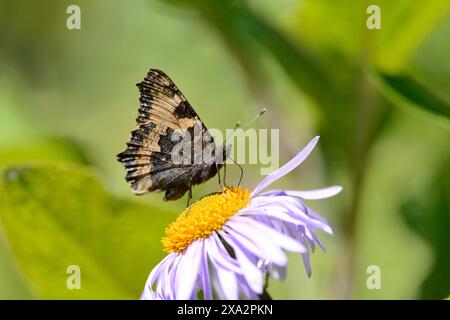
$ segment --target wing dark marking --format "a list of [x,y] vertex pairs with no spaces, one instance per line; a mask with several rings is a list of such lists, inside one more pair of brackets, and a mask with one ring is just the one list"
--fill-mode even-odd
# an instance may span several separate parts
[[[209,139],[208,143],[215,145],[207,129],[193,108],[182,93],[168,76],[160,70],[150,69],[143,81],[137,84],[140,94],[140,106],[136,120],[137,128],[132,131],[126,149],[118,155],[118,160],[123,163],[127,172],[126,179],[135,194],[141,194],[157,190],[166,190],[165,200],[176,200],[185,194],[192,184],[202,183],[216,174],[217,170],[216,164],[176,163],[172,160],[172,153],[177,142],[172,140],[172,134],[176,131],[181,133],[190,132],[192,139],[183,143],[188,143],[187,149],[193,154],[195,138],[192,134],[194,126],[201,124],[201,133]],[[205,149],[205,143],[201,146]]]

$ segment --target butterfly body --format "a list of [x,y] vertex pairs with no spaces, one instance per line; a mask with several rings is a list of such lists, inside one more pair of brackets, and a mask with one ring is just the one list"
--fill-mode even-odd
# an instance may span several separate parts
[[[216,146],[206,127],[182,93],[165,73],[156,69],[150,69],[143,82],[137,84],[140,92],[140,103],[139,114],[136,120],[137,128],[131,132],[131,136],[124,151],[118,154],[118,160],[123,163],[127,172],[126,179],[135,194],[139,195],[155,191],[165,191],[164,200],[175,200],[180,198],[196,184],[200,184],[215,176],[222,165],[222,161],[215,161]],[[225,150],[221,154],[225,159]]]

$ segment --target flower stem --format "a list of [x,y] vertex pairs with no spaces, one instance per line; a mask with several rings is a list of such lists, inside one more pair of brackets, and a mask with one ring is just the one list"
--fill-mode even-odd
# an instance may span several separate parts
[[269,293],[267,291],[269,283],[269,273],[266,273],[265,276],[265,282],[262,294],[259,295],[260,300],[273,300]]

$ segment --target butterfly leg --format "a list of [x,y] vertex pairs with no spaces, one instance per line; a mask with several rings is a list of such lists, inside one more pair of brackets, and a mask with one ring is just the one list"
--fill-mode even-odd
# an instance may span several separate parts
[[241,181],[242,183],[243,173],[243,168],[237,163],[235,164],[239,167],[240,171],[240,176],[238,184],[238,187],[240,187]]
[[224,169],[224,179],[223,177],[224,182],[224,186],[226,186],[226,162],[224,162],[224,167],[223,165]]
[[239,181],[237,187],[240,187],[241,181],[242,183],[243,173],[243,169],[235,160],[230,157],[228,157],[231,161],[239,167],[240,171],[240,176]]
[[188,210],[187,213],[189,213],[191,207],[192,201],[192,184],[189,185],[188,197],[188,201],[187,206]]
[[219,187],[221,190],[222,188],[220,173],[220,169],[218,165],[217,164],[216,162],[216,169],[218,177],[218,181]]

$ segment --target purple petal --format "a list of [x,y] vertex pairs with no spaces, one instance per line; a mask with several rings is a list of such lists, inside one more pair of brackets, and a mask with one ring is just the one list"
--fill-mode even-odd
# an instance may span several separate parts
[[308,277],[311,277],[312,273],[311,265],[310,262],[310,258],[308,253],[304,254],[302,254],[302,256],[304,264]]
[[[253,206],[259,208],[261,214],[270,215],[280,215],[286,214],[299,221],[295,222],[291,221],[286,217],[282,218],[281,215],[279,218],[295,224],[302,224],[321,229],[327,233],[332,234],[332,230],[329,225],[321,220],[312,219],[305,211],[307,211],[305,206],[295,198],[287,196],[259,196],[254,199]],[[240,211],[242,213],[255,209],[246,208]]]
[[[232,221],[235,226],[239,224],[239,228],[248,234],[257,234],[260,238],[261,241],[268,237],[275,243],[280,247],[286,250],[296,252],[307,252],[306,248],[299,243],[293,239],[269,227],[268,226],[253,219],[240,217],[233,217]],[[264,245],[270,242],[268,241],[264,241]]]
[[343,187],[335,185],[337,186],[332,186],[318,189],[310,190],[306,190],[300,191],[302,190],[271,190],[260,195],[269,196],[276,195],[274,196],[284,195],[306,199],[311,200],[323,199],[331,197],[341,192]]
[[206,250],[206,242],[210,240],[209,239],[205,239],[202,244],[203,248],[202,249],[201,270],[201,282],[203,293],[204,299],[206,300],[210,300],[213,298],[210,277],[208,261],[208,256]]
[[288,173],[294,169],[303,162],[314,148],[318,141],[319,137],[320,136],[316,136],[309,142],[307,146],[300,151],[297,155],[282,167],[276,170],[266,177],[261,182],[254,190],[251,195],[252,198],[270,184]]
[[270,276],[277,280],[281,281],[285,279],[286,275],[286,267],[279,266],[273,265],[270,271]]
[[202,247],[200,241],[193,241],[189,246],[181,255],[181,258],[176,271],[175,278],[175,289],[176,299],[180,300],[184,300],[188,299],[191,295],[197,278],[200,265],[201,258],[201,254],[200,250]]
[[171,264],[167,263],[163,273],[162,272],[160,282],[158,286],[157,291],[158,296],[162,299],[168,299],[172,300],[175,299],[175,277],[178,265],[182,257],[183,256],[174,254],[174,258]]
[[309,216],[316,220],[318,220],[326,224],[329,224],[327,220],[316,212],[304,204],[302,202],[303,209],[304,207],[304,213],[305,211],[308,215]]
[[304,222],[307,227],[311,227],[318,228],[329,234],[333,233],[331,228],[328,223],[321,220],[315,219],[307,214],[306,208],[301,202],[296,200],[292,198],[291,199],[287,198],[284,202],[286,207],[290,213],[294,215],[302,221]]
[[[266,236],[255,228],[250,227],[237,223],[233,224],[231,221],[227,223],[229,225],[225,230],[238,241],[249,251],[255,255],[265,260],[270,261],[279,265],[287,265],[287,257],[283,252],[278,246],[274,244],[272,240],[268,240]],[[264,246],[263,248],[261,244]],[[256,241],[252,240],[255,239]]]
[[245,215],[253,215],[257,216],[264,215],[282,220],[286,222],[287,222],[298,225],[302,223],[301,222],[293,218],[287,214],[280,210],[275,211],[264,210],[264,211],[252,209],[253,210],[247,209],[249,210],[245,210]]
[[238,275],[237,278],[240,285],[240,288],[243,293],[247,299],[256,300],[260,299],[259,298],[259,297],[248,285],[245,279],[242,275]]
[[223,270],[219,270],[215,273],[217,274],[218,282],[221,287],[222,291],[222,293],[227,300],[236,300],[239,298],[238,289],[238,285],[235,273],[229,271]]
[[218,278],[217,274],[223,270],[219,269],[218,269],[214,266],[213,265],[212,272],[213,270],[213,275],[212,280],[213,286],[215,290],[215,292],[219,299],[222,300],[226,299],[225,293],[223,291]]
[[150,273],[145,286],[143,294],[147,299],[151,297],[154,298],[153,285],[160,275],[162,271],[165,267],[167,263],[171,263],[173,261],[175,254],[171,253],[165,257]]
[[217,235],[218,234],[214,234],[208,239],[212,240],[207,242],[207,249],[209,257],[213,265],[238,274],[243,273],[236,261],[229,254],[224,247]]
[[254,210],[246,210],[244,214],[254,216],[259,216],[264,215],[269,217],[278,219],[285,222],[293,224],[299,226],[306,226],[305,222],[291,216],[286,210],[286,208],[274,206],[266,208],[271,210],[258,211]]
[[263,290],[263,285],[262,272],[256,266],[249,258],[242,247],[231,237],[226,234],[227,233],[222,233],[224,240],[233,248],[236,258],[240,265],[243,271],[243,275],[245,278],[250,288],[257,294],[261,294]]
[[317,243],[323,252],[326,252],[326,249],[321,240],[314,234],[313,235],[314,241]]

